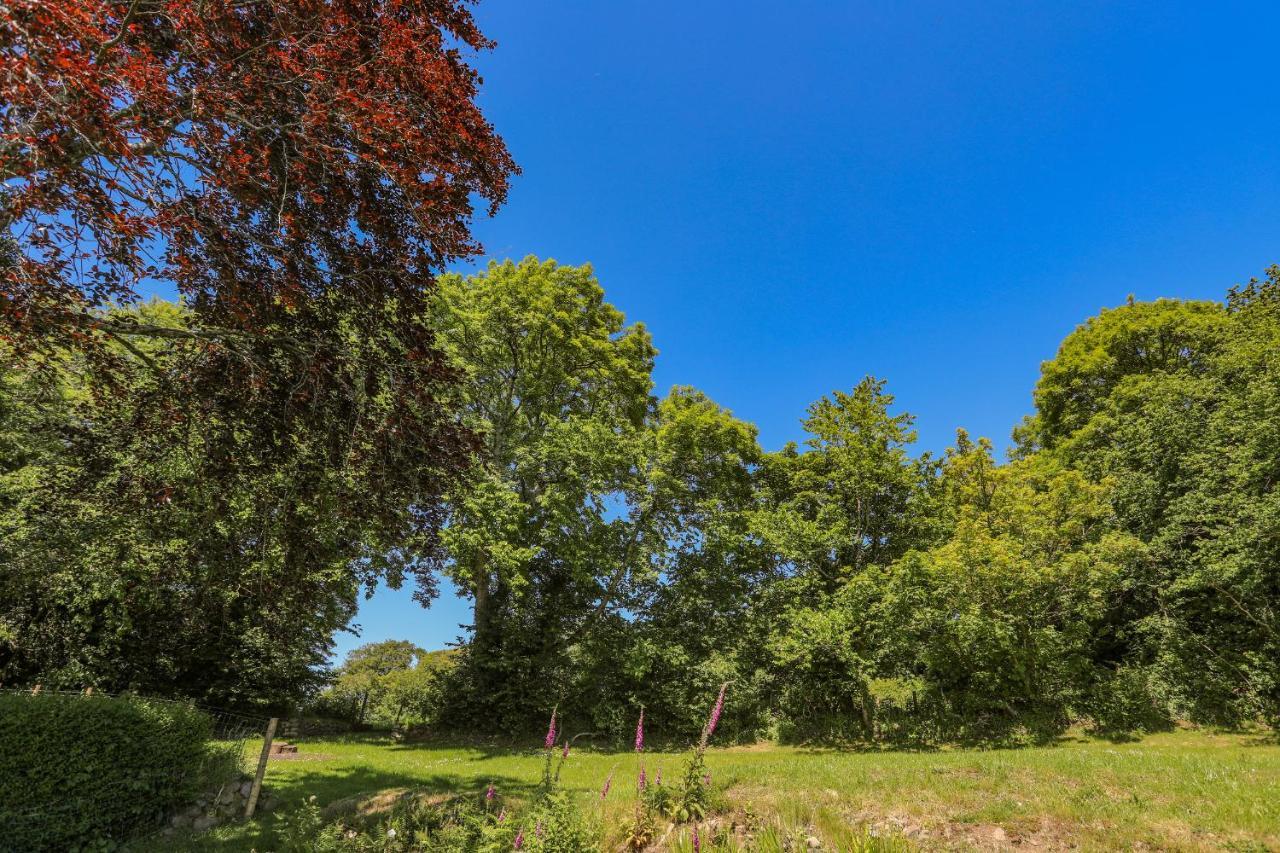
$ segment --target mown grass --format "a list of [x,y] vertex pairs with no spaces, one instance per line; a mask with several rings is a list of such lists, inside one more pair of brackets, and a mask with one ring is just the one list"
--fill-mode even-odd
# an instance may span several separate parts
[[[889,837],[927,849],[1022,846],[1040,849],[1280,850],[1280,744],[1257,735],[1183,730],[1123,743],[1072,735],[1054,746],[999,750],[885,751],[851,752],[765,745],[711,750],[707,761],[730,821],[750,824],[768,849],[813,836],[824,840],[824,849],[863,850],[868,836]],[[302,760],[271,762],[267,780],[284,811],[314,794],[322,805],[386,789],[411,788],[440,793],[480,793],[492,782],[507,796],[527,796],[539,779],[541,756],[534,750],[394,743],[380,734],[300,742]],[[561,780],[610,826],[620,825],[634,804],[635,755],[579,749],[567,763]],[[272,815],[248,824],[221,828],[203,836],[166,843],[165,849],[240,851],[273,849]],[[684,755],[658,751],[645,756],[650,779],[659,768],[669,783],[678,779]],[[608,801],[600,803],[599,790],[611,770],[616,774]],[[669,836],[673,850],[689,846],[686,834]]]

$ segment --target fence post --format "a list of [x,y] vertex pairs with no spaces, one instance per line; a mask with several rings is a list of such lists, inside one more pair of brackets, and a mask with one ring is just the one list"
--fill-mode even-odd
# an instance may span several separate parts
[[278,723],[278,718],[272,717],[269,721],[250,794],[245,809],[245,819],[251,819],[255,811],[266,769],[272,744]]

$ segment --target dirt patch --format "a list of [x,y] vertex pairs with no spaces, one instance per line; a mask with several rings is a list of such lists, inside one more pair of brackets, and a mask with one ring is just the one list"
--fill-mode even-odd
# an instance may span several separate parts
[[406,800],[416,800],[423,803],[439,803],[450,799],[452,795],[426,792],[409,788],[394,788],[348,797],[327,805],[323,810],[326,817],[332,818],[351,817],[361,817],[385,814],[399,803]]

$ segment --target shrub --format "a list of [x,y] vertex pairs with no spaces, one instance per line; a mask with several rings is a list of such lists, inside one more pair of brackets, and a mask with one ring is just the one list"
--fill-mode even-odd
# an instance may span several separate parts
[[208,715],[188,705],[131,698],[87,697],[55,694],[33,695],[23,693],[0,695],[0,836],[6,849],[30,851],[98,849],[156,827],[168,813],[192,800],[215,772],[228,769],[223,763],[236,757],[210,749],[212,723]]
[[1135,666],[1122,666],[1093,689],[1087,709],[1092,719],[1092,729],[1097,733],[1111,736],[1168,730],[1174,725],[1168,701],[1162,697],[1159,685],[1146,668]]

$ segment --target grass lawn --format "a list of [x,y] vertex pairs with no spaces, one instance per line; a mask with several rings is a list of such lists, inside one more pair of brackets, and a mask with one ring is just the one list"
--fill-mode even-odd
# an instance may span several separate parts
[[[1015,845],[1040,850],[1065,849],[1280,850],[1280,744],[1254,735],[1182,730],[1126,743],[1070,736],[1056,746],[986,751],[850,752],[765,745],[713,750],[707,763],[732,819],[774,829],[774,835],[819,836],[827,849],[848,849],[854,831],[897,837],[923,849],[1001,849]],[[497,748],[396,744],[380,734],[300,741],[300,759],[271,761],[267,781],[286,809],[314,794],[322,805],[387,789],[407,788],[480,794],[491,781],[507,796],[525,796],[539,779],[541,760],[537,752]],[[619,823],[634,802],[635,755],[581,750],[572,755],[563,774],[563,784]],[[273,849],[272,816],[248,824],[225,827],[180,844],[168,839],[164,849],[240,851]],[[666,781],[678,778],[683,755],[657,752],[645,756],[650,778],[660,768]],[[599,790],[611,770],[616,773],[609,799],[600,805]]]

